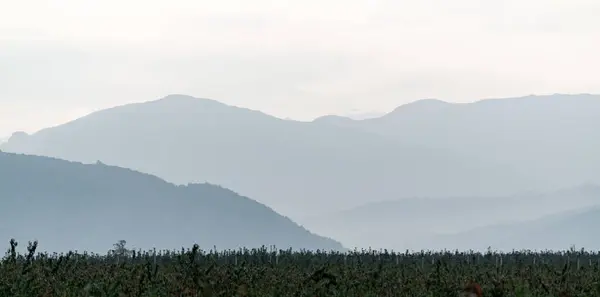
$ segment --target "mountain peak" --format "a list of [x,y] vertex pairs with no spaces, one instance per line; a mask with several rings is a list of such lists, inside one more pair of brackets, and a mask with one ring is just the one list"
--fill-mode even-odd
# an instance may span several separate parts
[[413,102],[402,105],[398,107],[388,114],[389,115],[401,112],[410,111],[417,111],[415,110],[424,111],[435,111],[452,105],[451,103],[447,102],[437,99],[422,99]]
[[221,115],[228,114],[245,116],[252,115],[252,116],[271,119],[276,118],[260,111],[238,106],[226,104],[216,100],[204,98],[199,98],[187,95],[179,94],[170,94],[160,99],[134,104],[133,105],[141,107],[147,112],[160,113],[170,112],[171,113],[195,113],[200,111],[208,113],[212,113],[215,112]]
[[20,131],[16,131],[18,132],[14,132],[6,141],[20,141],[26,139],[30,136],[26,132]]
[[93,113],[83,118],[103,118],[108,114],[116,116],[120,116],[124,113],[133,114],[140,116],[151,116],[161,118],[166,117],[169,115],[181,118],[187,116],[195,116],[199,113],[208,114],[217,114],[222,115],[229,114],[233,114],[237,115],[241,114],[256,113],[255,111],[240,107],[230,105],[211,99],[201,98],[180,94],[171,94],[161,98],[143,102],[132,103],[114,107]]
[[313,122],[317,123],[321,122],[325,122],[329,123],[334,122],[332,123],[342,122],[340,121],[349,122],[354,121],[354,120],[350,118],[345,116],[333,115],[326,115],[314,119]]
[[194,101],[196,102],[201,101],[205,101],[218,102],[218,101],[210,99],[204,98],[197,98],[189,95],[181,94],[170,94],[164,97],[153,101],[184,101],[182,102],[189,101]]
[[209,106],[234,107],[223,103],[216,100],[204,98],[199,98],[187,95],[181,94],[171,94],[162,98],[155,100],[144,102],[140,104],[154,104],[167,105],[181,107],[189,107],[200,106],[204,107]]
[[17,131],[13,133],[11,137],[25,137],[29,135],[26,132],[22,131]]

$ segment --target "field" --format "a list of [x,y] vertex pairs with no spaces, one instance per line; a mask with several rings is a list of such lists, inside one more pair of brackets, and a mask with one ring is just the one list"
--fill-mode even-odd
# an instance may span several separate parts
[[85,253],[49,254],[36,252],[37,243],[30,243],[25,254],[18,253],[16,243],[11,240],[11,245],[0,264],[0,296],[28,297],[37,296],[229,296],[338,296],[342,297],[395,296],[458,296],[465,284],[471,281],[480,283],[486,296],[600,296],[600,255],[582,250],[559,252],[466,253],[450,252],[396,253],[384,251],[357,251],[346,253],[276,251],[268,248],[222,252],[205,252],[195,246],[188,250],[139,252],[122,249],[103,256]]

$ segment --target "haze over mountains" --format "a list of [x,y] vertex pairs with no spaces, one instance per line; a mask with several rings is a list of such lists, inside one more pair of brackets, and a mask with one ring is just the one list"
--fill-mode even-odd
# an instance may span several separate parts
[[0,239],[15,238],[23,243],[35,239],[39,240],[41,250],[64,252],[73,249],[104,253],[118,240],[125,239],[131,248],[152,249],[178,249],[197,243],[205,250],[211,249],[215,246],[219,249],[246,247],[250,248],[273,245],[279,248],[342,250],[342,246],[336,241],[313,234],[265,206],[224,188],[207,184],[197,184],[185,186],[175,186],[153,176],[126,169],[99,164],[87,165],[43,157],[0,153],[0,197],[2,201],[0,212],[3,222],[0,226]]
[[[487,100],[466,104],[456,104],[430,99],[404,105],[381,117],[359,120],[338,116],[325,116],[310,122],[284,120],[256,111],[230,106],[211,100],[181,95],[171,95],[159,100],[121,106],[97,112],[69,123],[32,134],[16,133],[0,147],[3,151],[48,156],[87,163],[101,162],[153,174],[173,183],[206,182],[219,185],[250,197],[299,222],[310,230],[340,240],[346,247],[425,248],[498,246],[534,248],[537,239],[549,248],[581,243],[590,248],[600,248],[600,243],[583,237],[593,230],[594,207],[600,203],[600,139],[596,130],[600,125],[600,95],[556,95]],[[567,231],[577,230],[569,237],[557,237],[553,229]],[[473,234],[486,233],[475,242]]]
[[596,250],[600,249],[600,240],[597,236],[597,227],[600,223],[600,209],[597,205],[592,207],[587,207],[546,216],[542,218],[531,220],[486,226],[454,234],[447,234],[435,236],[424,240],[423,244],[432,249],[455,249],[464,250],[471,249],[483,251],[489,247],[505,251],[525,249],[534,250],[566,250],[574,246],[577,249]]
[[580,95],[564,95],[559,94],[546,96],[529,96],[518,98],[484,100],[468,104],[455,104],[431,99],[418,101],[401,106],[383,117],[358,121],[343,119],[329,120],[327,123],[366,131],[393,139],[403,140],[413,144],[464,153],[476,158],[493,159],[541,183],[543,189],[558,189],[588,182],[600,183],[600,153],[600,138],[597,131],[600,126],[600,96],[586,94]]
[[[416,250],[427,249],[485,249],[489,246],[507,249],[561,248],[566,250],[571,245],[600,248],[600,240],[589,241],[589,238],[599,224],[576,224],[583,219],[578,216],[589,208],[594,209],[600,206],[600,186],[588,184],[545,194],[528,193],[504,197],[456,197],[443,199],[417,198],[377,202],[364,205],[360,207],[311,218],[306,225],[310,229],[318,229],[321,234],[333,236],[348,246],[361,246],[367,242],[372,248],[393,248],[399,250],[412,249]],[[581,231],[570,237],[568,242],[554,231],[558,228],[569,229],[577,227]],[[547,226],[546,220],[557,215],[564,216],[565,220]],[[522,240],[519,236],[535,232],[536,240]]]
[[87,163],[99,161],[154,174],[173,183],[209,182],[240,192],[272,207],[278,212],[297,220],[307,216],[375,201],[417,196],[444,197],[462,195],[485,195],[510,194],[535,187],[536,183],[508,167],[494,161],[445,150],[414,145],[407,141],[393,140],[373,133],[326,124],[283,120],[255,111],[225,105],[215,101],[180,95],[172,95],[160,100],[117,107],[101,111],[60,126],[43,130],[30,136],[22,133],[16,134],[0,148],[5,151],[48,156]]
[[376,118],[380,117],[385,115],[387,113],[379,112],[353,112],[355,113],[350,113],[343,116],[354,120],[362,120]]

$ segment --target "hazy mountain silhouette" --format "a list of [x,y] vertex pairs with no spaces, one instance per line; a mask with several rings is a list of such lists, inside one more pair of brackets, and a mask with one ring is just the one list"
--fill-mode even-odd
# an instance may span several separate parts
[[387,138],[376,134],[319,122],[302,122],[279,119],[260,112],[230,106],[211,100],[179,95],[172,95],[163,99],[144,103],[126,105],[100,111],[63,125],[43,130],[32,135],[16,134],[0,148],[6,151],[49,156],[87,163],[99,160],[108,164],[125,167],[156,175],[173,183],[206,182],[218,184],[257,199],[279,212],[296,218],[374,201],[419,195],[441,197],[457,195],[476,195],[507,194],[528,188],[534,183],[520,177],[513,170],[494,164],[492,158],[480,158],[409,144]]
[[[406,249],[404,248],[424,249],[435,246],[443,249],[443,245],[435,244],[436,234],[448,234],[464,232],[475,228],[535,219],[569,210],[600,205],[600,186],[587,184],[581,186],[543,194],[530,193],[504,197],[451,197],[442,199],[416,198],[372,203],[348,210],[311,218],[306,225],[309,229],[317,227],[323,235],[333,236],[349,247],[372,247]],[[506,241],[504,246],[517,245],[518,241]],[[477,244],[486,244],[484,239]]]
[[159,248],[176,249],[198,243],[205,251],[215,246],[220,249],[244,247],[250,248],[273,245],[284,249],[289,247],[313,249],[342,250],[342,246],[336,241],[313,234],[264,205],[223,188],[207,184],[193,184],[186,186],[176,186],[153,176],[126,169],[101,164],[87,165],[44,157],[0,153],[0,212],[3,222],[0,226],[0,240],[7,242],[12,237],[24,242],[38,239],[42,250],[57,251],[66,251],[70,249],[105,252],[118,240],[126,239],[130,246],[144,249]]
[[385,113],[379,112],[358,112],[354,113],[346,114],[343,116],[350,118],[354,120],[363,120],[368,119],[381,117],[381,116],[385,115]]
[[342,115],[327,115],[319,117],[313,120],[313,122],[321,122],[333,121],[332,123],[337,123],[336,121],[340,121],[339,124],[343,124],[346,122],[350,122],[364,120],[369,119],[378,118],[385,115],[387,113],[372,112],[367,113],[358,113]]
[[588,250],[600,250],[600,239],[597,235],[597,228],[600,224],[600,207],[596,206],[575,210],[571,210],[533,220],[477,228],[456,234],[435,236],[429,240],[428,246],[439,249],[443,248],[464,250],[468,249],[483,250],[489,248],[505,251],[526,249],[537,250],[566,250],[575,245],[576,249],[584,248]]
[[483,100],[474,103],[462,104],[449,103],[432,99],[422,100],[401,106],[383,117],[361,121],[328,121],[329,123],[354,128],[419,145],[457,152],[480,158],[492,159],[536,180],[543,189],[548,190],[569,187],[586,182],[600,183],[600,138],[597,131],[600,126],[600,96],[584,94],[580,95],[565,95],[558,94],[545,96],[529,96],[517,98]]
[[348,117],[335,115],[327,115],[315,119],[314,118],[313,123],[321,123],[334,124],[342,126],[350,126],[355,125],[356,120]]

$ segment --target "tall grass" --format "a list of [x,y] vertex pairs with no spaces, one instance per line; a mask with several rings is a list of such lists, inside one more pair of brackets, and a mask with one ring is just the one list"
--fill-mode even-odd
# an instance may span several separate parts
[[114,252],[103,255],[83,253],[48,254],[36,252],[37,242],[29,243],[26,254],[19,254],[16,241],[11,241],[6,255],[0,262],[0,296],[28,297],[39,296],[170,296],[338,296],[342,297],[389,296],[457,296],[464,285],[472,281],[481,284],[485,296],[527,296],[531,297],[552,296],[600,296],[600,257],[599,253],[583,251],[541,252],[522,251],[509,253],[443,252],[398,253],[387,251],[360,250],[347,253],[277,250],[264,248],[223,251],[203,251],[197,246],[176,251],[145,251]]

